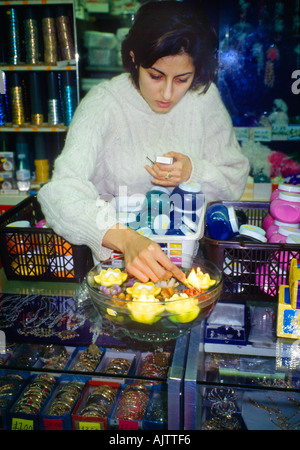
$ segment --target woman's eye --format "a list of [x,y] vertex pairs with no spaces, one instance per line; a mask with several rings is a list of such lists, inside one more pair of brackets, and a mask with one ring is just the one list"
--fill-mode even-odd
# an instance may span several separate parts
[[176,80],[180,83],[185,83],[189,80],[187,79],[180,79],[180,78]]
[[156,80],[162,79],[161,78],[161,76],[159,75],[150,74],[151,79]]

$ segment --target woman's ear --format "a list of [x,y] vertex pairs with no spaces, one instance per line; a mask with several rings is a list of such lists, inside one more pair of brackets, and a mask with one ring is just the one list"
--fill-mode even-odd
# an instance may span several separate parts
[[132,50],[131,52],[130,50],[129,54],[131,57],[133,63],[135,63],[135,56]]

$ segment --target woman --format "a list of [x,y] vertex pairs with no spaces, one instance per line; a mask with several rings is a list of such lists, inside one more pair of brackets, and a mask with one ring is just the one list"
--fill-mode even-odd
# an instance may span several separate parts
[[[158,244],[117,222],[115,208],[110,199],[125,191],[127,195],[144,194],[155,185],[167,187],[170,191],[181,182],[200,182],[207,201],[230,200],[239,199],[244,189],[249,168],[247,159],[242,155],[234,134],[230,118],[221,100],[213,80],[216,72],[216,36],[206,19],[193,9],[180,2],[162,1],[147,3],[139,9],[134,23],[122,46],[123,65],[127,72],[93,87],[79,105],[69,128],[64,149],[56,161],[52,179],[40,190],[38,198],[48,223],[57,233],[74,244],[84,244],[90,247],[97,259],[104,260],[115,250],[123,253],[127,270],[143,282],[175,276],[183,282],[184,274],[165,255]],[[173,165],[147,164],[149,158],[153,161],[160,155],[173,156]]]

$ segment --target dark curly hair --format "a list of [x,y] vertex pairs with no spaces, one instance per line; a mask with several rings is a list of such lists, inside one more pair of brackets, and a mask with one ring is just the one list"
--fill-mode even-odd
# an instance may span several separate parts
[[[195,69],[195,73],[191,89],[197,89],[202,86],[204,93],[215,78],[217,66],[217,35],[201,9],[181,2],[165,0],[161,1],[151,1],[142,5],[138,11],[134,22],[128,34],[122,44],[122,58],[124,69],[130,73],[135,84],[139,87],[138,75],[140,65],[144,68],[149,68],[159,59],[163,57],[182,53],[186,53],[192,58]],[[133,51],[134,61],[131,56]]]

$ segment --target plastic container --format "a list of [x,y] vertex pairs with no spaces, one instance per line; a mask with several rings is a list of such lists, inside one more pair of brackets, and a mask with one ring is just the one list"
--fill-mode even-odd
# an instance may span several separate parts
[[158,186],[153,188],[146,193],[145,201],[142,207],[142,211],[146,211],[157,214],[164,214],[170,211],[171,202],[170,197],[170,193],[168,189],[163,187]]
[[139,218],[138,217],[135,213],[126,212],[122,212],[117,214],[117,221],[122,224],[127,226],[135,230],[137,230],[140,226]]
[[251,232],[264,236],[266,235],[266,234],[265,230],[262,228],[254,225],[246,224],[244,225],[242,225],[239,230],[239,234],[240,233],[248,234],[246,233]]
[[164,214],[160,214],[156,216],[153,222],[153,229],[156,234],[160,235],[164,235],[166,234],[170,227],[170,219],[168,215]]
[[288,227],[279,227],[277,231],[272,234],[268,241],[271,243],[285,243],[287,239],[287,237],[291,234],[300,237],[300,230],[296,228]]
[[256,226],[248,225],[244,225],[240,227],[238,235],[234,236],[233,240],[235,241],[244,242],[251,242],[266,243],[267,239],[265,235],[265,231],[261,228]]
[[277,189],[272,193],[270,198],[270,202],[278,198],[280,192],[286,192],[300,194],[300,186],[296,186],[291,184],[279,184]]
[[283,222],[276,220],[274,220],[274,223],[267,229],[266,234],[267,239],[269,240],[273,233],[277,232],[279,227],[289,227],[296,228],[298,229],[300,224],[295,224]]
[[287,236],[286,243],[291,244],[293,244],[300,245],[300,237],[298,235],[292,234],[290,234]]
[[[88,271],[94,265],[92,253],[87,246],[73,245],[58,235],[50,228],[36,228],[37,224],[44,219],[40,206],[35,195],[28,197],[0,216],[0,254],[1,260],[6,276],[8,280],[20,280],[70,282],[82,282]],[[30,221],[30,227],[9,227],[8,225],[18,221]]]
[[172,202],[175,208],[182,210],[186,212],[194,212],[199,211],[202,207],[204,203],[204,195],[201,190],[201,185],[198,183],[182,183],[175,187],[171,196]]
[[158,186],[153,188],[147,192],[146,197],[142,206],[140,214],[138,218],[139,224],[139,228],[143,228],[147,227],[157,234],[165,234],[169,228],[171,203],[169,190],[163,187]]
[[[223,286],[222,298],[227,299],[244,299],[246,295],[258,301],[262,300],[273,301],[278,298],[279,286],[282,280],[281,272],[288,269],[289,261],[293,258],[300,259],[300,245],[294,243],[265,243],[243,242],[236,242],[232,240],[225,241],[213,240],[206,231],[205,235],[202,240],[202,247],[205,257],[213,262],[223,270],[224,281]],[[269,213],[269,202],[224,202],[221,203],[244,211],[247,217],[247,223],[261,227],[264,219]],[[256,283],[257,277],[264,274],[264,267],[270,264],[272,274],[276,274],[274,283],[267,276],[264,280],[266,291],[262,290]]]
[[170,227],[168,231],[168,235],[185,235],[191,233],[196,232],[198,227],[199,217],[195,212],[191,212],[187,211],[174,207],[170,214]]
[[93,31],[85,31],[84,33],[83,42],[85,47],[88,48],[94,48],[111,49],[115,48],[117,42],[116,37],[114,33],[105,32]]
[[210,235],[213,239],[222,240],[227,240],[233,237],[234,234],[238,232],[239,228],[238,221],[235,212],[234,208],[231,206],[227,206],[221,203],[217,203],[208,207],[206,213],[206,223],[208,231]]
[[269,214],[268,214],[263,221],[262,224],[263,229],[266,231],[268,230],[270,226],[274,224],[275,219]]
[[274,200],[270,203],[270,212],[273,217],[278,220],[283,222],[294,223],[300,223],[300,194],[289,193],[283,192],[279,192],[278,198]]

